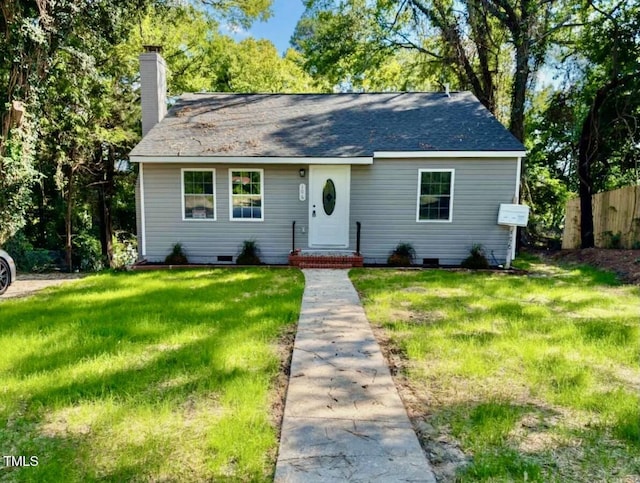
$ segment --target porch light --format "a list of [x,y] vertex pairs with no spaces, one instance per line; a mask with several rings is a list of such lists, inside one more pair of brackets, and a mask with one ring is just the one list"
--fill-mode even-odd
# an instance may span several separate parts
[[299,174],[301,178],[304,178],[306,174],[306,172],[305,168],[301,168],[299,171]]

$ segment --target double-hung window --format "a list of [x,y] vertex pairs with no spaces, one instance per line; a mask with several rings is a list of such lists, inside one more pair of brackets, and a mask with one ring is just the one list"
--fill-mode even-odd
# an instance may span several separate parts
[[454,178],[455,173],[454,169],[420,169],[418,179],[417,222],[452,222],[453,202]]
[[229,169],[230,187],[230,219],[237,221],[264,221],[264,216],[263,203],[264,171],[261,169],[241,169],[243,170]]
[[215,169],[208,170],[182,169],[182,206],[183,220],[207,220],[212,221],[216,219],[215,178]]

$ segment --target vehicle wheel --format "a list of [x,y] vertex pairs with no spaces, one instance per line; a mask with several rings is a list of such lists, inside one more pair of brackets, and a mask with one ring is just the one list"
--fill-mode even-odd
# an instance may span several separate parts
[[5,260],[0,259],[0,295],[2,295],[7,289],[11,283],[11,275],[9,266]]

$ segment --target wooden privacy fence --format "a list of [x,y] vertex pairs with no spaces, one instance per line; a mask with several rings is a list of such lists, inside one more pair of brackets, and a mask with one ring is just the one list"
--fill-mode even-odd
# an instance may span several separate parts
[[[637,248],[640,243],[640,186],[631,186],[593,195],[593,208],[595,243],[596,247],[605,248],[611,248],[619,240],[620,248]],[[570,249],[579,248],[581,243],[580,226],[580,199],[573,199],[568,201],[566,208],[565,225],[562,244],[562,249]]]

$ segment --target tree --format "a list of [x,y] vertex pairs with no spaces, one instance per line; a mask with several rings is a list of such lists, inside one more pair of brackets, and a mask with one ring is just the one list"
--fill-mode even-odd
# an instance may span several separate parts
[[43,55],[46,34],[49,23],[43,20],[27,22],[27,19],[43,19],[46,14],[46,2],[35,4],[15,1],[4,1],[0,7],[0,29],[4,34],[0,40],[0,85],[3,96],[0,100],[0,246],[25,224],[25,214],[30,203],[30,195],[32,184],[38,180],[38,174],[34,167],[34,152],[37,135],[37,120],[30,111],[37,111],[37,102],[31,102],[31,94],[43,75],[43,69],[38,63],[39,57]]
[[222,68],[217,79],[219,91],[242,92],[261,92],[282,93],[309,92],[312,88],[313,83],[311,78],[304,72],[295,60],[296,54],[290,51],[283,59],[279,56],[275,47],[269,40],[256,40],[252,38],[247,38],[226,51],[221,60]]
[[[14,119],[7,123],[7,132],[0,148],[0,246],[24,226],[26,214],[31,202],[31,192],[33,184],[39,179],[39,174],[34,166],[35,130],[34,122],[30,113],[24,113],[22,105],[11,107],[11,113],[7,116]],[[18,120],[16,113],[21,113],[22,118]]]
[[[0,244],[26,224],[27,217],[33,218],[28,227],[39,226],[41,240],[50,239],[47,233],[55,224],[44,215],[58,216],[48,207],[59,206],[56,190],[65,198],[65,239],[67,263],[71,268],[74,232],[73,225],[85,217],[80,215],[92,206],[96,206],[103,257],[108,265],[111,259],[112,219],[111,214],[116,174],[113,163],[124,158],[139,136],[139,109],[135,97],[138,52],[123,52],[126,39],[139,30],[135,24],[151,5],[164,12],[192,12],[196,8],[187,4],[158,0],[132,0],[95,2],[91,0],[49,0],[27,1],[9,0],[0,5],[0,27],[5,35],[0,41],[0,86],[5,97],[0,106]],[[268,17],[271,0],[211,0],[197,3],[208,8],[209,15],[203,15],[208,26],[214,24],[214,18],[246,25],[255,19]],[[33,185],[40,179],[40,190],[32,191]],[[38,210],[32,210],[34,201],[38,201]],[[207,28],[200,38],[212,33]]]
[[594,193],[636,183],[639,178],[640,104],[637,93],[640,89],[638,32],[640,19],[637,5],[621,2],[585,2],[581,20],[583,25],[566,36],[563,44],[558,46],[554,60],[564,73],[564,81],[556,90],[548,89],[537,96],[531,110],[528,131],[530,152],[528,163],[537,176],[549,174],[549,183],[533,195],[535,211],[536,205],[553,218],[556,229],[562,207],[547,206],[541,195],[549,196],[549,186],[553,187],[556,194],[564,190],[580,193],[581,209],[582,246],[587,247],[593,246],[595,241],[591,200]]
[[557,246],[562,234],[565,212],[565,205],[571,193],[577,191],[577,185],[575,173],[577,154],[576,136],[578,131],[574,102],[575,92],[570,88],[557,91],[548,86],[533,97],[526,124],[527,130],[526,136],[528,183],[524,186],[528,191],[525,195],[531,209],[528,227],[528,233],[534,242]]
[[292,41],[307,59],[306,67],[311,74],[330,75],[334,79],[347,67],[352,77],[358,77],[369,67],[380,65],[382,61],[400,50],[411,50],[423,57],[441,74],[441,85],[453,78],[457,88],[471,89],[481,102],[500,119],[508,120],[509,129],[520,141],[524,140],[524,118],[526,101],[537,71],[544,59],[554,35],[573,21],[575,15],[574,2],[519,0],[464,0],[456,3],[451,0],[389,0],[372,3],[361,0],[348,0],[339,3],[329,0],[309,0],[306,12],[298,25]]
[[95,2],[91,1],[51,0],[25,1],[9,0],[2,3],[0,25],[4,35],[0,44],[0,85],[3,98],[0,102],[0,236],[0,244],[26,224],[26,213],[31,201],[29,195],[32,185],[39,177],[34,167],[34,156],[40,134],[39,114],[46,103],[43,96],[56,55],[65,49],[70,53],[82,53],[88,31],[94,37],[110,42],[115,41],[122,32],[122,27],[133,10],[146,5],[144,1]]
[[443,71],[439,61],[435,61],[420,48],[399,48],[386,40],[386,25],[379,20],[377,10],[363,2],[353,2],[343,4],[340,8],[320,3],[313,3],[298,22],[292,40],[295,50],[300,53],[304,68],[319,83],[330,89],[337,86],[344,89],[360,91],[414,90],[418,89],[433,90],[447,81],[453,83],[453,76],[446,65]]
[[585,78],[585,91],[588,107],[583,121],[578,144],[579,148],[577,170],[578,175],[581,215],[581,248],[587,248],[595,246],[592,200],[594,192],[593,169],[599,163],[608,171],[612,165],[611,158],[618,149],[623,158],[639,155],[640,131],[638,124],[640,117],[640,104],[637,93],[640,89],[640,39],[638,35],[640,28],[640,10],[637,4],[617,3],[606,1],[588,0],[589,11],[595,18],[586,29],[581,43],[585,57],[597,68],[591,69]]
[[168,68],[168,87],[171,94],[178,95],[184,92],[308,92],[312,87],[312,79],[301,69],[297,53],[289,52],[283,59],[270,41],[248,38],[240,42],[219,33],[217,20],[208,12],[190,6],[179,9],[151,9],[148,13],[132,31],[128,41],[121,49],[130,65],[131,76],[136,79],[138,69],[137,56],[143,45],[161,45]]
[[[520,141],[524,140],[525,127],[524,123],[527,95],[534,75],[544,60],[550,42],[554,33],[568,25],[573,19],[575,13],[568,2],[552,1],[540,2],[536,0],[478,0],[481,7],[480,15],[489,14],[498,21],[500,26],[508,30],[514,55],[514,70],[512,76],[509,130]],[[467,0],[470,6],[475,3],[475,0]],[[478,47],[482,51],[482,44]]]

